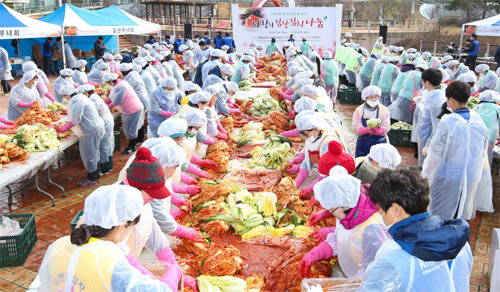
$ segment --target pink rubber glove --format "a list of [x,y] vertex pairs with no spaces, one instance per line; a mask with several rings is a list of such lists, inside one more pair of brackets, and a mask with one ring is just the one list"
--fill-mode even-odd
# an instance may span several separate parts
[[190,173],[198,176],[199,177],[205,178],[208,179],[212,179],[213,177],[208,173],[204,171],[203,171],[192,164],[189,164],[188,168],[186,170],[187,173]]
[[[259,63],[255,63],[256,68],[257,66],[261,66],[263,65]],[[261,72],[256,70],[257,73],[259,73]]]
[[230,100],[228,100],[227,103],[229,107],[235,109],[236,107],[236,109],[240,107],[237,105],[237,104]]
[[374,135],[382,136],[385,135],[385,130],[381,127],[376,127],[372,130],[374,130]]
[[71,129],[74,125],[72,122],[68,122],[67,124],[63,126],[56,129],[56,132],[59,133],[63,133]]
[[283,92],[287,91],[289,89],[286,87],[286,83],[280,90]]
[[188,275],[184,275],[184,279],[183,282],[185,287],[189,287],[193,289],[194,291],[198,291],[197,280],[194,278]]
[[314,185],[321,181],[323,178],[320,174],[317,179],[316,179],[308,186],[302,189],[300,195],[298,196],[302,199],[306,199],[310,198],[313,194],[314,193],[313,189]]
[[158,259],[159,260],[168,263],[172,265],[177,263],[176,259],[175,261],[175,256],[171,248],[169,247],[165,247],[165,248],[158,252],[156,255]]
[[0,122],[1,122],[8,125],[13,125],[13,122],[2,116],[0,116]]
[[230,114],[240,114],[241,113],[240,109],[236,108],[232,108],[234,109],[230,109]]
[[293,109],[290,113],[289,111],[289,118],[290,120],[294,120],[296,115],[296,113]]
[[217,119],[216,122],[218,131],[224,133],[222,134],[228,135],[229,133],[225,130],[223,126],[221,125],[220,120]]
[[471,92],[471,96],[474,96],[478,94],[479,92],[480,94],[480,90],[477,91],[472,93]]
[[321,79],[323,79],[324,81],[325,77],[325,73],[322,73],[321,75]]
[[308,171],[304,169],[300,169],[299,173],[295,181],[297,188],[301,188],[300,187],[306,178],[308,177],[309,173]]
[[18,102],[17,105],[19,107],[24,107],[28,108],[35,104],[35,102],[29,102],[31,103],[25,102]]
[[112,101],[108,98],[107,97],[104,101],[105,103],[109,105],[111,102]]
[[198,181],[195,179],[184,173],[181,173],[181,182],[186,183],[184,184],[194,185],[198,184]]
[[175,236],[181,238],[183,238],[197,242],[204,242],[203,238],[202,238],[197,230],[193,228],[189,228],[182,225],[178,224],[177,229],[169,235]]
[[318,229],[314,230],[310,235],[309,233],[309,237],[314,238],[312,239],[319,241],[325,241],[329,233],[333,233],[335,231],[336,227],[328,227],[326,228]]
[[108,106],[108,107],[110,110],[114,108],[116,105],[112,104],[113,103],[109,103]]
[[288,89],[285,93],[286,95],[290,95],[290,96],[294,94],[294,90],[290,89]]
[[248,77],[255,83],[259,82],[258,81],[257,79],[252,76]]
[[309,217],[309,218],[308,222],[310,226],[314,226],[318,224],[318,222],[322,220],[324,218],[329,218],[333,217],[333,214],[327,210],[325,209],[311,214]]
[[207,140],[202,144],[209,145],[214,144],[216,142],[211,136],[207,134]]
[[196,165],[200,165],[201,162],[202,164],[203,159],[202,159],[195,153],[194,152],[191,158],[190,162],[196,164]]
[[217,168],[217,164],[213,161],[208,159],[205,159],[200,162],[199,166],[206,168],[212,169],[216,169]]
[[299,152],[299,154],[297,154],[294,158],[289,161],[289,164],[301,164],[305,158],[305,153],[303,152]]
[[310,200],[309,206],[312,208],[313,206],[314,208],[314,204],[315,206],[318,202],[314,196],[312,196]]
[[374,131],[371,128],[367,127],[360,127],[358,131],[359,135],[362,135],[373,134]]
[[89,81],[84,84],[88,84],[92,85],[97,88],[98,86],[99,88],[99,84],[94,82]]
[[292,130],[291,130],[280,133],[280,135],[284,136],[285,137],[291,138],[292,137],[297,137],[301,136],[299,134],[299,132],[297,128]]
[[184,61],[185,60],[181,60],[178,65],[180,66],[186,64]]
[[216,136],[216,138],[222,140],[226,141],[228,139],[227,135],[223,134],[225,133],[219,132],[218,133]]
[[47,92],[45,95],[45,97],[46,97],[53,102],[56,102],[55,98],[49,93],[51,92]]
[[166,268],[164,275],[160,278],[160,281],[164,283],[169,287],[171,291],[178,291],[179,282],[182,276],[182,270],[179,265],[180,264],[176,263]]
[[153,279],[155,279],[155,276],[144,267],[139,262],[133,255],[129,254],[125,256],[127,257],[126,258],[129,263],[130,264],[135,268],[140,271],[142,275],[148,276],[152,278]]
[[188,201],[177,196],[177,193],[176,195],[174,190],[174,193],[171,193],[171,201],[176,207],[180,208],[185,205],[189,207],[189,203],[187,202]]
[[234,65],[234,62],[228,61],[225,63],[232,65]]
[[257,73],[261,73],[261,70],[255,69],[256,74]]
[[333,256],[333,250],[327,242],[322,242],[303,257],[299,264],[299,273],[302,278],[309,277],[311,276],[310,267],[316,262],[323,259],[328,259]]
[[161,115],[163,117],[170,117],[176,115],[177,113],[168,112],[164,110],[162,110]]
[[[173,183],[172,186],[175,193],[186,194],[195,195],[201,192],[201,186],[183,185]],[[172,200],[173,202],[173,198],[172,196]],[[175,203],[174,204],[177,206]]]
[[0,124],[0,129],[2,130],[9,129],[13,129],[17,126],[13,125],[10,125]]
[[300,165],[298,164],[293,165],[291,168],[290,167],[287,171],[291,174],[295,174],[299,172],[300,170]]
[[289,101],[291,101],[291,95],[288,95],[284,93],[279,92],[278,95],[285,99]]
[[176,220],[178,220],[182,214],[183,212],[182,210],[178,209],[171,209],[170,211],[170,215]]

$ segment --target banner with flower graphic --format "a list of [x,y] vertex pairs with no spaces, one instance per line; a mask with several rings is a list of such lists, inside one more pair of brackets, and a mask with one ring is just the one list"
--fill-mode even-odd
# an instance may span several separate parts
[[263,7],[255,9],[244,7],[240,7],[236,4],[232,4],[233,26],[233,34],[237,50],[241,52],[249,47],[250,43],[254,41],[261,44],[265,47],[270,43],[272,38],[275,38],[277,45],[281,48],[284,42],[286,42],[290,39],[290,35],[294,35],[295,45],[299,47],[303,38],[310,42],[314,49],[320,53],[325,50],[329,50],[334,51],[336,44],[340,42],[340,37],[342,13],[342,4],[332,7]]

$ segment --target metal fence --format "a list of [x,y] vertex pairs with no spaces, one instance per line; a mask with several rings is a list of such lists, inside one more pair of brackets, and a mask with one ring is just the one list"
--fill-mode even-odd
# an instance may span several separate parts
[[354,20],[348,19],[344,19],[342,22],[342,28],[350,28],[354,32],[365,32],[369,33],[373,31],[378,31],[379,27],[384,25],[388,26],[388,32],[421,32],[432,31],[435,24],[433,21],[425,19],[411,19],[403,20],[399,19],[385,20],[375,20],[367,19],[363,20],[355,19]]

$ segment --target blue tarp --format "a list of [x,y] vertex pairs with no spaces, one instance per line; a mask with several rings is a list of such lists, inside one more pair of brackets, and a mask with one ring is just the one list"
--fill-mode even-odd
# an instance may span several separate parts
[[[69,4],[65,4],[53,12],[39,19],[39,20],[61,26],[72,26],[71,22],[75,19],[68,19],[66,13],[67,9],[71,9],[85,22],[91,26],[137,26],[137,24],[124,14],[115,6],[99,10],[88,10],[76,7]],[[74,17],[74,15],[70,15],[70,17]]]
[[26,27],[26,25],[25,25],[14,16],[2,5],[0,5],[0,27]]

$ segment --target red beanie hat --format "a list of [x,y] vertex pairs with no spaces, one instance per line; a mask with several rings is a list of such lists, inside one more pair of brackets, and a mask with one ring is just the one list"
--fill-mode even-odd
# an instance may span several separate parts
[[321,175],[328,176],[331,168],[337,165],[339,165],[345,168],[349,174],[353,174],[356,170],[354,158],[347,153],[343,151],[343,147],[338,141],[333,140],[328,143],[328,152],[322,155],[318,163],[318,170]]

